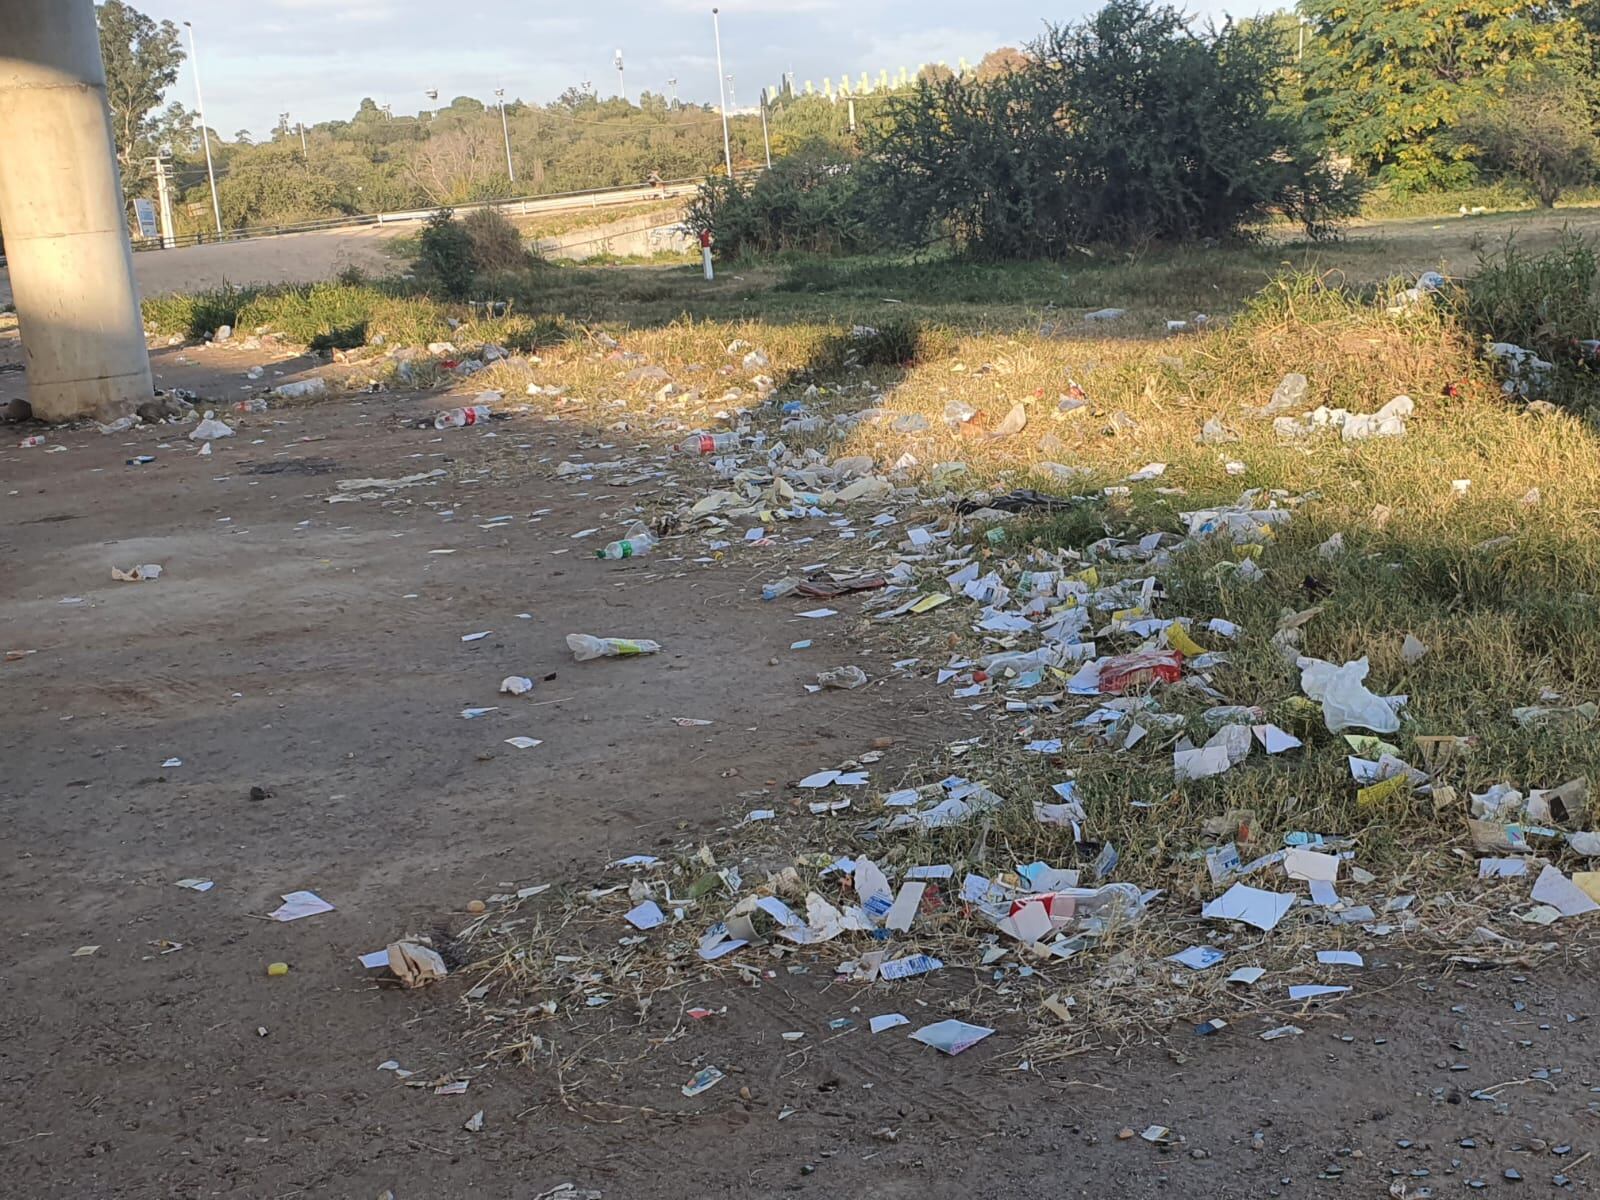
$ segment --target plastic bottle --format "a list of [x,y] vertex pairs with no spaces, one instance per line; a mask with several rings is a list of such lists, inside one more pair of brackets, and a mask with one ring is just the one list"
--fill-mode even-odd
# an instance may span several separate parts
[[483,423],[489,420],[492,414],[491,409],[486,405],[473,405],[439,413],[434,420],[434,429],[441,429],[469,426]]
[[657,543],[657,539],[641,524],[636,524],[628,533],[625,538],[608,543],[603,549],[596,551],[596,558],[615,560],[642,556],[650,552]]
[[707,455],[737,449],[740,444],[739,435],[734,433],[720,433],[718,434],[699,434],[691,436],[679,446],[684,453]]
[[585,634],[572,634],[567,636],[567,643],[576,660],[581,662],[603,657],[622,657],[658,653],[661,648],[658,642],[640,639],[603,638]]
[[790,576],[762,586],[762,600],[770,601],[795,592],[799,586],[801,581],[799,578]]

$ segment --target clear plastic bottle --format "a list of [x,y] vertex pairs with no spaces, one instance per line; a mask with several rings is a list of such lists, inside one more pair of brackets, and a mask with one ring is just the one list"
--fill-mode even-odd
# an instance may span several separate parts
[[799,587],[801,580],[796,577],[786,577],[777,581],[763,585],[762,592],[763,600],[770,601],[792,593]]
[[434,420],[434,429],[441,429],[469,426],[483,423],[489,420],[492,414],[488,405],[473,405],[439,413]]
[[640,639],[604,638],[584,634],[572,634],[567,636],[567,643],[576,660],[581,662],[603,657],[622,657],[658,653],[661,648],[658,642]]
[[684,453],[707,455],[737,449],[740,444],[740,436],[735,433],[720,433],[716,434],[696,434],[686,439],[679,447]]
[[627,534],[625,538],[610,542],[603,549],[596,551],[596,558],[613,560],[640,557],[650,552],[657,545],[657,540],[643,524],[636,524]]

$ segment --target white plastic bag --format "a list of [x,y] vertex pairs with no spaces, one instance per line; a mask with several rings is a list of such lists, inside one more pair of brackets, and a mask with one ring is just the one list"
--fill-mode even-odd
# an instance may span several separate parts
[[1385,700],[1368,690],[1363,683],[1370,669],[1366,657],[1338,666],[1323,660],[1302,657],[1296,661],[1302,672],[1301,686],[1306,695],[1322,704],[1325,723],[1329,732],[1338,732],[1351,727],[1365,728],[1378,733],[1390,733],[1398,731],[1399,717]]
[[188,435],[190,440],[199,441],[206,441],[233,436],[234,430],[223,422],[214,418],[214,411],[207,410],[203,418]]

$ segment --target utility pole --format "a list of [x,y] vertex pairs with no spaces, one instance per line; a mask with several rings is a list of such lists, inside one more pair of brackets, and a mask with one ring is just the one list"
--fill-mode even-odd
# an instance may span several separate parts
[[677,87],[678,81],[676,77],[667,79],[670,95],[669,108],[674,109],[678,108],[677,91]]
[[302,144],[302,150],[303,158],[308,158],[308,153],[307,144],[303,122],[297,121],[298,130]]
[[213,164],[209,143],[209,134],[204,113],[195,37],[192,23],[186,20],[182,23],[188,29],[190,48],[191,65],[195,82],[198,114],[200,119],[202,139],[205,155],[209,185],[213,207],[216,231],[220,239],[223,232]]
[[167,249],[175,248],[175,239],[169,189],[169,160],[166,156],[159,154],[148,160],[154,165],[158,196],[158,211],[160,222],[162,248]]
[[729,180],[733,180],[733,172],[731,160],[731,147],[727,115],[727,103],[723,88],[723,73],[718,8],[714,7],[712,11],[716,52],[717,70],[719,82],[719,96],[725,155],[725,164]]
[[619,47],[615,52],[614,59],[614,64],[618,73],[619,81],[619,97],[626,102],[626,96],[624,70],[623,55]]
[[515,183],[515,177],[509,140],[509,136],[504,99],[504,88],[497,88],[494,93],[499,101],[509,182]]
[[766,166],[769,171],[772,167],[772,163],[768,130],[767,112],[769,99],[767,90],[763,88],[760,99],[760,109],[765,155]]

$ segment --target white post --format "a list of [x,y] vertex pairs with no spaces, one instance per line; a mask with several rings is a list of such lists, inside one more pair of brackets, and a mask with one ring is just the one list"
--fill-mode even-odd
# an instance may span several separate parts
[[714,279],[712,258],[712,254],[710,246],[703,243],[702,250],[704,277],[708,282]]
[[514,183],[515,179],[504,100],[504,88],[495,90],[499,103],[502,120],[503,135],[509,181]]
[[768,93],[764,88],[761,95],[760,111],[764,144],[766,168],[770,171],[772,167],[772,163],[768,131],[767,112]]
[[[716,51],[717,71],[719,83],[719,107],[721,114],[727,176],[731,181],[733,177],[726,97],[723,87],[723,73],[718,10],[715,6],[712,10]],[[707,256],[707,269],[709,273],[709,250]]]
[[194,31],[190,21],[182,22],[188,30],[191,52],[191,65],[195,82],[198,112],[200,121],[216,230],[219,237],[223,234],[223,230],[211,152],[209,144],[209,135],[204,113]]
[[169,186],[168,163],[159,155],[149,160],[154,164],[158,194],[158,214],[160,222],[162,248],[167,249],[176,247]]

